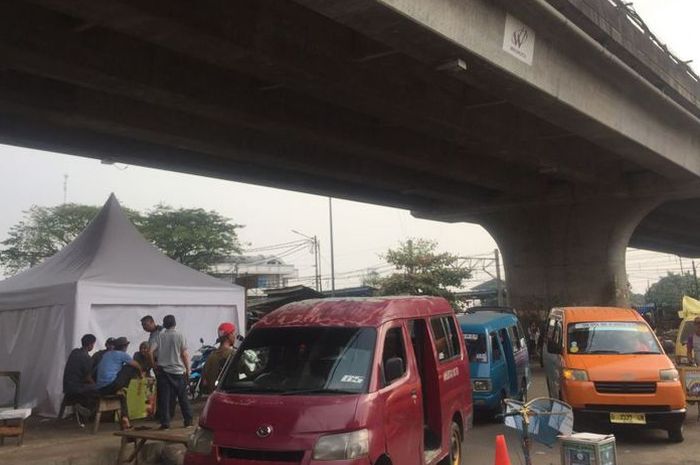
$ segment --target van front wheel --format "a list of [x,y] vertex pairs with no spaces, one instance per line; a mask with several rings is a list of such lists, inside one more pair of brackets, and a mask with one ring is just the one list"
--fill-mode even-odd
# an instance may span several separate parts
[[448,456],[444,460],[440,462],[440,465],[462,465],[462,435],[460,427],[454,420],[451,425],[450,436],[450,448]]
[[683,427],[681,426],[678,427],[673,429],[669,429],[668,431],[668,435],[669,441],[677,443],[684,442]]

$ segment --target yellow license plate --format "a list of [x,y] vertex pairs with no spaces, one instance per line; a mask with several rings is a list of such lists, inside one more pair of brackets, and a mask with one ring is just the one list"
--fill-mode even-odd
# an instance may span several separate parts
[[610,412],[610,422],[618,424],[646,424],[646,417],[644,413],[626,413]]

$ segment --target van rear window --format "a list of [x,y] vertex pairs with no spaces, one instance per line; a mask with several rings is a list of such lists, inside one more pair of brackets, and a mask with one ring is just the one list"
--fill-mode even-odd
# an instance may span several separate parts
[[470,362],[484,363],[488,362],[487,348],[485,334],[464,333],[464,338]]

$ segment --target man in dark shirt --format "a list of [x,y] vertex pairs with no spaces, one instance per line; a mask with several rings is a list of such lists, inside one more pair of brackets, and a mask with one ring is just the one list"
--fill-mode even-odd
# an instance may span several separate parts
[[95,383],[92,374],[92,360],[89,354],[94,348],[96,337],[91,334],[86,334],[81,339],[81,347],[72,350],[65,365],[63,380],[63,390],[65,395],[79,395],[95,390]]
[[97,378],[96,377],[97,368],[105,353],[114,349],[114,338],[110,337],[105,341],[105,349],[100,350],[96,352],[92,355],[93,375],[93,379]]

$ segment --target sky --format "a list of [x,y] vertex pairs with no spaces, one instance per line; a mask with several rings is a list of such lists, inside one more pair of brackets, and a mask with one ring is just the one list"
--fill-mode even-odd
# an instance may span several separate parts
[[[159,203],[179,207],[212,209],[245,226],[239,233],[240,239],[250,249],[301,239],[292,230],[311,236],[317,235],[320,239],[324,287],[328,287],[330,269],[328,199],[324,197],[184,174],[126,165],[106,165],[97,160],[0,145],[0,198],[4,200],[0,204],[0,240],[4,239],[9,228],[20,220],[24,211],[33,205],[50,206],[63,202],[64,176],[67,175],[67,202],[101,205],[113,191],[123,205],[143,211]],[[357,285],[366,270],[376,269],[384,273],[391,271],[379,255],[411,236],[436,240],[441,250],[464,256],[491,257],[497,244],[481,226],[465,223],[449,224],[413,218],[408,211],[335,199],[333,205],[336,288]],[[700,0],[636,0],[633,5],[654,32],[682,59],[700,64],[700,29],[694,24],[700,13]],[[629,249],[627,258],[630,281],[635,292],[644,292],[647,286],[669,271],[690,270],[691,262],[671,255]],[[299,267],[300,283],[311,284],[313,272],[313,257],[309,250],[301,250],[283,259]],[[486,272],[477,271],[467,287],[490,278]]]

